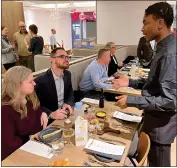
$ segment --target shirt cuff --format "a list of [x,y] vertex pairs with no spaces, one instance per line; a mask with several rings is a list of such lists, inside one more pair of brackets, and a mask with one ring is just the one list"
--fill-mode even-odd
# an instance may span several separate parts
[[139,108],[139,106],[140,105],[136,104],[136,96],[127,96],[127,102],[126,102],[129,107],[134,107]]

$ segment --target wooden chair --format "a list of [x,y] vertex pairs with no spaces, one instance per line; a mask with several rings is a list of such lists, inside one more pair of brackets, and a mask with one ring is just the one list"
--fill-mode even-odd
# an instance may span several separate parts
[[[135,167],[139,167],[144,166],[144,164],[147,158],[150,148],[150,140],[148,135],[143,132],[141,132],[139,139],[138,145],[137,147],[137,151],[133,157],[128,157],[132,163]],[[135,160],[139,163],[137,164],[135,163],[133,159],[137,159]]]

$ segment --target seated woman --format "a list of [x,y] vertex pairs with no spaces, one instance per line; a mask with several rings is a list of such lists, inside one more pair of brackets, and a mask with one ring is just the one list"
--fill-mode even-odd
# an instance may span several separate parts
[[122,61],[119,65],[118,62],[115,56],[116,48],[115,47],[115,43],[113,42],[108,42],[105,47],[106,48],[110,50],[111,54],[111,56],[110,54],[111,58],[110,62],[108,66],[108,75],[109,77],[114,75],[117,71],[117,70],[121,68],[123,64]]
[[2,109],[1,114],[2,120],[1,118],[2,123],[1,127],[2,135],[2,155],[1,159],[3,160],[29,140],[29,136],[34,134],[46,127],[48,120],[46,113],[41,110],[39,101],[34,91],[35,82],[33,80],[33,76],[31,70],[25,67],[21,66],[14,66],[5,73],[3,82],[2,87]]

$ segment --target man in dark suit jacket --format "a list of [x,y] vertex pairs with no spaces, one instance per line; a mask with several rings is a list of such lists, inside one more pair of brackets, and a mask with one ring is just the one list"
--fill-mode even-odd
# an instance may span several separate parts
[[69,63],[68,59],[69,59],[66,52],[63,48],[55,48],[51,53],[50,59],[51,63],[51,68],[36,78],[35,79],[36,84],[35,89],[41,105],[45,111],[49,116],[52,119],[63,119],[67,117],[67,113],[66,110],[69,110],[70,114],[72,114],[72,108],[70,107],[74,106],[74,99],[72,86],[71,79],[71,75],[70,71],[65,70],[69,68]]

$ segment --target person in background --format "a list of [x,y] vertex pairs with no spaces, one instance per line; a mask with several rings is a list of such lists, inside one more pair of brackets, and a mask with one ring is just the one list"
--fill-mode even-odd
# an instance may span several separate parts
[[137,57],[138,55],[140,65],[144,67],[142,68],[150,68],[151,62],[155,53],[155,42],[154,40],[149,42],[148,40],[147,42],[145,36],[144,36],[140,38],[137,50]]
[[29,26],[29,32],[31,36],[30,42],[28,44],[28,39],[25,39],[26,48],[27,47],[29,52],[32,52],[33,62],[33,71],[35,71],[34,68],[34,56],[38,54],[42,54],[43,49],[44,45],[44,41],[42,37],[37,35],[38,31],[38,27],[35,25],[33,24]]
[[31,38],[26,29],[26,26],[24,22],[20,21],[19,24],[19,28],[20,30],[14,34],[14,40],[16,53],[19,55],[19,61],[20,65],[26,66],[26,67],[31,69],[32,71],[33,69],[33,60],[32,53],[28,51],[28,50],[25,43],[25,40],[26,38],[29,44],[30,38]]
[[145,36],[146,41],[150,41],[155,40],[157,43],[157,48],[156,53],[152,61],[148,79],[144,84],[141,80],[133,80],[122,77],[116,80],[119,87],[128,86],[136,88],[142,88],[142,97],[130,96],[124,95],[117,97],[119,106],[124,106],[136,107],[144,110],[144,121],[142,130],[149,135],[151,141],[151,145],[150,150],[148,155],[149,167],[170,167],[171,155],[171,144],[174,140],[177,134],[177,107],[176,100],[177,96],[176,79],[176,60],[177,56],[176,49],[176,40],[170,29],[174,19],[173,10],[170,4],[164,2],[160,2],[154,4],[150,6],[145,10],[145,14],[143,22],[143,26],[142,31]]
[[98,53],[98,58],[92,61],[88,66],[84,72],[83,75],[82,79],[79,85],[81,94],[81,97],[83,97],[98,98],[100,94],[100,93],[95,91],[96,88],[101,88],[108,89],[115,88],[116,90],[116,85],[114,84],[110,84],[104,83],[109,80],[110,80],[108,76],[108,65],[110,61],[110,50],[105,48],[104,49],[100,49]]
[[2,152],[1,159],[3,160],[29,140],[29,136],[34,134],[40,131],[47,126],[48,118],[46,113],[41,110],[39,101],[34,91],[35,82],[32,80],[34,79],[31,70],[23,66],[14,66],[5,73],[3,82],[2,87],[2,98],[1,103],[2,101],[1,114],[1,122]]
[[2,34],[1,43],[2,63],[5,69],[6,70],[7,70],[12,67],[15,66],[16,62],[19,59],[17,54],[14,52],[14,48],[15,46],[11,44],[8,38],[8,31],[7,27],[3,26],[2,25],[1,30]]
[[55,48],[51,53],[50,57],[51,67],[51,68],[47,70],[47,71],[35,78],[36,85],[35,89],[40,102],[44,110],[48,113],[50,120],[49,122],[52,122],[54,118],[55,119],[65,119],[67,114],[66,110],[70,110],[69,111],[71,115],[73,113],[72,108],[73,105],[74,107],[74,97],[71,80],[71,73],[67,70],[65,70],[69,68],[69,58],[66,52],[63,48]]
[[50,41],[51,49],[52,50],[57,47],[57,43],[59,46],[60,48],[60,44],[58,44],[56,40],[55,33],[56,35],[56,30],[55,29],[51,29],[51,33],[52,33],[50,37]]
[[115,54],[116,50],[115,43],[113,42],[108,42],[105,47],[106,48],[110,50],[110,57],[111,55],[110,59],[111,58],[110,62],[108,66],[108,76],[111,77],[109,76],[114,76],[114,75],[118,70],[119,69],[123,66],[123,63],[122,62],[118,64],[117,58],[116,58]]

